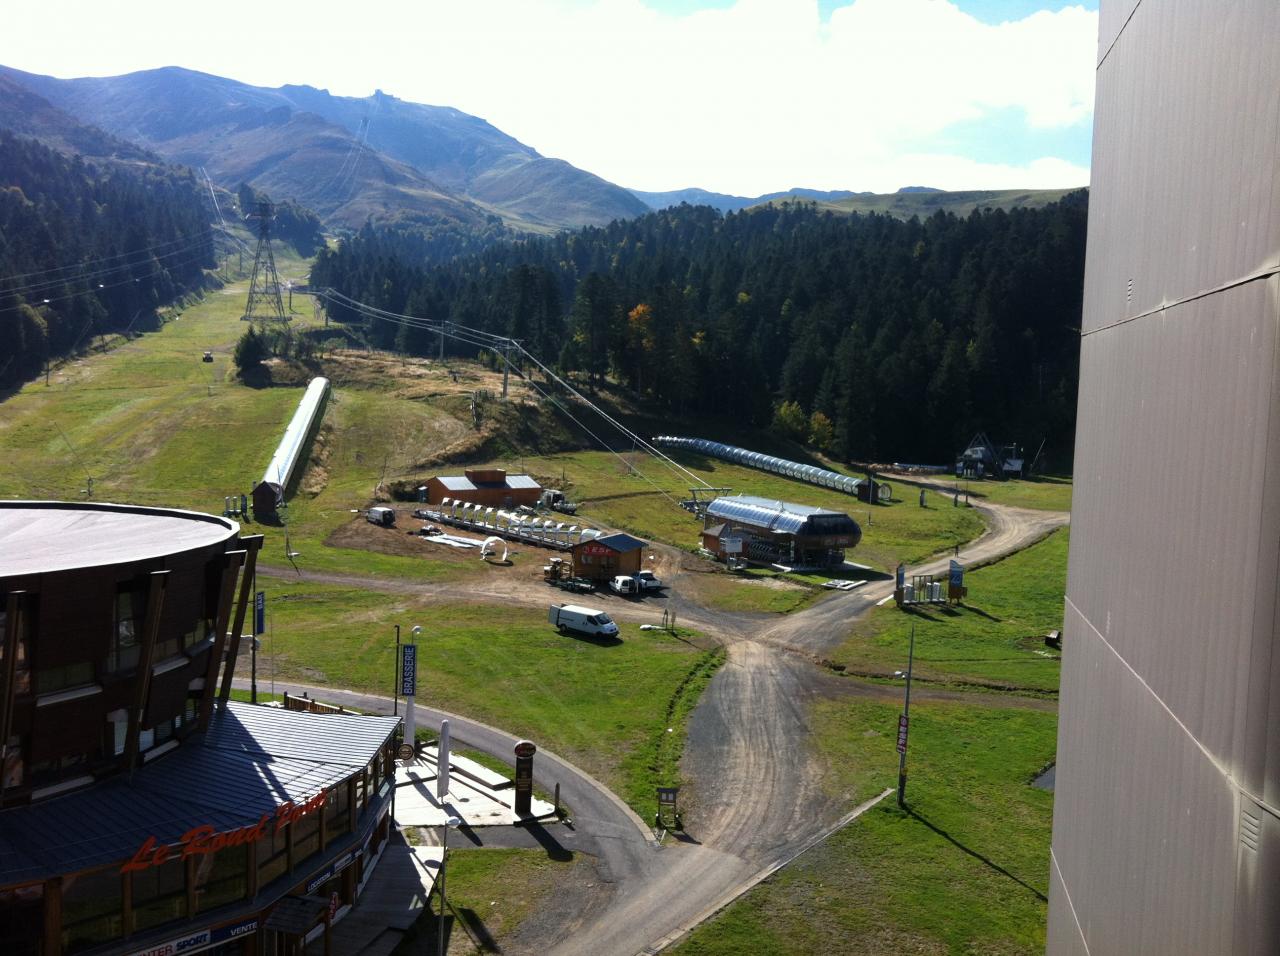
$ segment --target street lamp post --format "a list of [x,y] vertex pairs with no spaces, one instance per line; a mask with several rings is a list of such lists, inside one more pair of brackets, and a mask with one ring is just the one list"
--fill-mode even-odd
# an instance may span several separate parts
[[396,646],[395,655],[395,676],[393,686],[393,716],[398,716],[398,700],[400,681],[400,624],[395,624],[395,642]]
[[458,827],[462,822],[458,817],[450,815],[443,830],[442,851],[442,856],[439,873],[439,882],[440,912],[438,924],[437,951],[437,956],[444,956],[445,950],[445,916],[447,909],[446,884],[446,869],[448,845],[448,833],[450,829]]
[[909,706],[914,650],[914,634],[915,628],[913,623],[910,638],[908,668],[906,674],[904,708],[900,718],[899,729],[898,748],[900,755],[900,761],[898,781],[897,801],[900,808],[906,809],[905,796],[907,779],[906,768],[906,759],[909,718]]

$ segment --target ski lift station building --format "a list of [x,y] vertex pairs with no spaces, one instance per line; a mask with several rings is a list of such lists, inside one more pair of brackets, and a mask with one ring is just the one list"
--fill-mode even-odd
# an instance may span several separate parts
[[571,547],[574,576],[585,578],[598,582],[606,582],[619,575],[634,575],[642,569],[643,554],[649,543],[621,532],[583,540]]
[[444,498],[490,507],[513,508],[523,505],[531,507],[537,505],[543,489],[541,485],[528,475],[508,475],[504,469],[466,469],[463,476],[434,476],[426,482],[426,503],[438,506]]
[[861,540],[861,527],[847,514],[815,507],[746,495],[718,497],[707,504],[704,516],[703,545],[722,560],[732,553],[757,563],[781,563],[801,567],[817,567],[837,565],[843,562],[845,550],[856,546]]
[[321,376],[311,380],[301,401],[266,469],[261,480],[252,490],[254,514],[258,520],[274,518],[304,470],[308,451],[320,424],[329,390],[329,381]]

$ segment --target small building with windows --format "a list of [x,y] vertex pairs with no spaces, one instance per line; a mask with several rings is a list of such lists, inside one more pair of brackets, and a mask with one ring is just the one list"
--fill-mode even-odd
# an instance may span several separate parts
[[703,547],[720,559],[735,556],[753,563],[797,567],[828,567],[842,564],[846,551],[860,543],[862,533],[858,524],[847,514],[821,508],[746,495],[718,497],[707,504],[704,514]]
[[619,575],[634,575],[642,569],[644,549],[648,547],[648,543],[625,533],[619,532],[580,541],[571,547],[573,575],[602,584]]
[[327,933],[330,920],[355,901],[389,833],[397,718],[305,714],[239,703],[228,699],[261,536],[242,537],[235,521],[175,510],[89,503],[0,501],[0,954],[12,955],[301,952],[304,937]]
[[504,469],[466,469],[462,476],[434,476],[426,481],[426,504],[438,505],[444,498],[495,508],[514,508],[522,505],[532,507],[538,504],[543,488],[537,481],[528,475],[508,475]]

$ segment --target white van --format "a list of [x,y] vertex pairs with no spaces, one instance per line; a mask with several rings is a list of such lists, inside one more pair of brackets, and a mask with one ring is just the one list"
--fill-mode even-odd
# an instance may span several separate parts
[[627,596],[633,596],[638,594],[641,589],[639,581],[634,577],[626,575],[617,575],[609,581],[609,588],[616,594]]
[[392,527],[395,523],[395,512],[393,508],[378,506],[367,509],[366,516],[367,521],[373,524],[384,527]]
[[549,607],[549,622],[556,626],[559,631],[572,631],[587,635],[617,636],[619,631],[615,622],[604,612],[579,606],[554,604]]

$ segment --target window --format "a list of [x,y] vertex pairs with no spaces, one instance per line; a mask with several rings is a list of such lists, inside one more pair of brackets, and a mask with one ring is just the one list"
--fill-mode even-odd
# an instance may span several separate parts
[[213,629],[212,622],[202,617],[194,622],[191,629],[181,637],[181,647],[185,650],[202,642]]
[[137,666],[140,652],[140,616],[137,612],[138,594],[133,585],[118,585],[115,604],[115,624],[106,669],[110,674],[132,669]]
[[37,690],[41,695],[73,687],[93,684],[95,677],[94,665],[88,661],[75,664],[41,669],[36,674]]
[[320,811],[313,811],[304,815],[291,825],[293,832],[294,848],[293,861],[295,868],[319,850],[319,831]]
[[258,864],[258,884],[261,889],[285,873],[288,865],[287,852],[287,834],[285,829],[276,831],[273,820],[268,823],[265,835],[256,843],[256,853]]
[[122,906],[122,879],[118,866],[90,873],[64,877],[62,883],[62,944],[64,953],[72,953],[91,948],[123,935]]
[[248,846],[240,845],[223,849],[200,858],[195,868],[194,879],[197,912],[204,912],[245,897],[247,893],[247,870]]
[[35,883],[0,891],[0,951],[9,956],[37,956],[44,951],[42,940],[44,932],[44,883]]
[[159,745],[169,740],[173,734],[173,720],[165,720],[157,723],[153,731],[155,744]]
[[[31,616],[25,613],[22,618],[22,632],[18,636],[14,682],[15,694],[25,694],[31,692],[31,681],[29,640]],[[7,610],[0,606],[0,681],[7,672],[7,667],[3,667],[6,647]]]
[[350,828],[349,810],[350,806],[350,797],[347,785],[344,781],[331,788],[327,796],[324,811],[326,842],[349,832]]
[[20,736],[16,735],[10,737],[4,753],[3,762],[0,766],[0,789],[8,789],[22,786],[24,778],[24,752]]
[[122,710],[113,714],[108,720],[107,737],[107,753],[114,756],[119,756],[124,753],[126,742],[128,722]]
[[136,930],[141,931],[174,920],[186,917],[185,863],[178,855],[163,863],[132,874],[133,883],[132,903]]

